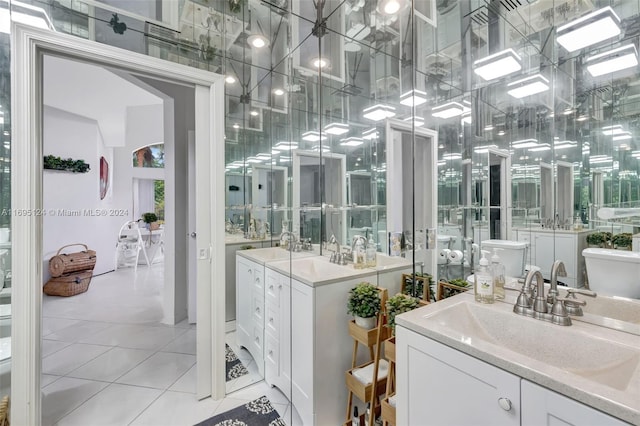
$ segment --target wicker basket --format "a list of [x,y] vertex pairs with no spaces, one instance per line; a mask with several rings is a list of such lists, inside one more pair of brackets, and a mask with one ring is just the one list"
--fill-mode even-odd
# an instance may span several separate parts
[[[87,245],[78,243],[63,246],[58,251],[49,261],[49,270],[52,277],[60,277],[71,272],[93,270],[97,260],[95,251],[88,249]],[[83,246],[86,250],[79,252],[64,254],[60,254],[63,249],[78,245]]]
[[51,296],[60,296],[67,297],[79,294],[87,291],[92,277],[92,270],[87,271],[83,271],[66,274],[60,277],[52,277],[45,285],[43,289],[44,293]]

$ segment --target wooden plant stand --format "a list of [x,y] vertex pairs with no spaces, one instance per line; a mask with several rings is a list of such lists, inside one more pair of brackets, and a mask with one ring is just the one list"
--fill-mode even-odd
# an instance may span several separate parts
[[395,352],[395,337],[392,337],[384,341],[384,356],[389,363],[389,370],[387,378],[387,382],[385,396],[381,404],[381,413],[384,426],[390,425],[395,426],[396,424],[396,408],[389,403],[389,398],[395,395]]
[[402,274],[401,291],[402,294],[409,295],[409,289],[415,288],[415,287],[419,282],[422,286],[422,291],[419,297],[422,300],[429,302],[430,300],[429,277],[418,276],[414,276],[410,274]]

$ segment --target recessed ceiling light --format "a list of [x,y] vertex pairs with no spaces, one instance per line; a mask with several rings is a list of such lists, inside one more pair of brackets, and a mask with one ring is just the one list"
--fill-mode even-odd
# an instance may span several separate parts
[[314,58],[312,61],[312,65],[316,68],[324,68],[328,66],[329,65],[329,61],[326,59],[321,57],[319,58]]
[[558,43],[564,47],[567,51],[572,52],[598,43],[602,41],[607,40],[620,34],[621,30],[619,26],[620,20],[611,7],[607,6],[559,27],[556,32],[556,39]]
[[498,78],[511,74],[522,69],[521,58],[514,50],[509,48],[475,61],[473,65],[475,73],[485,80],[489,81]]
[[432,108],[432,116],[445,119],[458,116],[464,112],[464,108],[462,104],[455,102],[450,102]]
[[547,151],[551,149],[550,145],[547,143],[541,143],[543,144],[538,144],[538,146],[529,148],[529,151],[532,152],[536,152]]
[[503,130],[501,130],[497,132],[498,136],[503,136],[505,135],[505,131]]
[[395,108],[391,106],[380,104],[379,104],[363,109],[363,117],[370,120],[374,121],[378,121],[395,116],[396,115]]
[[421,91],[416,89],[414,89],[405,93],[400,96],[400,104],[408,106],[418,106],[424,104],[427,100],[426,96],[426,92]]
[[261,48],[266,46],[270,43],[269,42],[263,35],[257,34],[253,34],[248,37],[247,40],[250,45],[256,48]]
[[273,92],[275,96],[280,96],[284,95],[285,91],[280,88],[275,88]]
[[232,127],[235,129],[239,129],[240,127],[241,126],[237,123],[234,123]]
[[227,77],[226,75],[225,81],[226,83],[231,84],[235,83],[236,81],[235,77],[228,75]]
[[258,111],[252,110],[251,112],[250,110],[250,115],[253,116],[257,116],[259,115]]
[[363,139],[355,137],[348,137],[350,138],[342,139],[339,145],[344,146],[348,146],[353,147],[362,145],[364,143]]
[[401,9],[402,5],[401,0],[380,0],[378,4],[378,11],[388,15],[392,15],[396,13]]

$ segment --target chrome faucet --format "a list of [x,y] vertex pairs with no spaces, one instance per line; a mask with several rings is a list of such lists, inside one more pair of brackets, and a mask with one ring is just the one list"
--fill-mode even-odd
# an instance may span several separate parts
[[583,316],[582,306],[586,306],[586,302],[580,300],[575,297],[575,294],[580,294],[591,297],[597,297],[597,293],[590,290],[574,288],[567,288],[567,294],[564,300],[567,311],[569,315],[579,316]]
[[551,304],[553,305],[556,301],[556,299],[559,294],[557,287],[557,276],[566,277],[567,275],[566,269],[564,263],[560,260],[556,260],[553,264],[551,270],[551,280],[550,289],[549,293],[547,297],[547,303]]
[[[341,252],[341,247],[337,239],[333,233],[327,243],[327,250],[331,251],[330,261],[331,263],[342,264],[342,265],[346,264],[345,256]],[[335,250],[332,250],[331,247],[335,247]]]
[[[295,234],[292,232],[287,230],[283,230],[280,237],[281,246],[285,249],[290,251],[294,251],[297,243],[297,239]],[[282,245],[283,240],[287,242],[285,243],[287,244]],[[287,236],[286,240],[285,239]]]
[[[548,310],[547,301],[544,294],[544,279],[540,271],[536,271],[530,270],[527,274],[519,296],[513,310],[517,314],[526,316],[550,322],[559,325],[567,326],[571,325],[571,320],[563,303],[569,299],[556,297],[549,314]],[[537,290],[535,298],[533,301],[526,293],[530,286],[535,278]]]

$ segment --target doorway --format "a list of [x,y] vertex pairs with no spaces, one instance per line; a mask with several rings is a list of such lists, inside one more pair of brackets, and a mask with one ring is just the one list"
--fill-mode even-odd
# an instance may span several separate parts
[[489,149],[488,155],[489,179],[488,187],[489,203],[489,239],[496,239],[507,240],[510,238],[511,222],[511,175],[510,154],[505,151],[494,149]]
[[[12,30],[15,42],[12,46],[12,75],[21,75],[23,79],[12,79],[15,135],[15,147],[12,153],[12,161],[17,167],[12,168],[12,206],[17,209],[42,211],[43,202],[42,193],[42,87],[39,83],[42,74],[43,56],[49,54],[111,67],[153,79],[194,87],[195,101],[196,192],[197,264],[198,311],[197,348],[198,371],[197,396],[202,399],[210,395],[217,399],[224,395],[224,285],[220,281],[211,286],[212,269],[218,274],[224,270],[223,220],[224,206],[215,204],[214,199],[223,199],[224,165],[224,145],[212,143],[223,138],[223,81],[221,76],[73,37],[14,24]],[[15,307],[13,338],[12,401],[12,420],[17,424],[39,424],[41,419],[40,380],[42,294],[39,286],[26,284],[43,282],[42,264],[33,260],[42,259],[42,215],[16,217],[12,224],[12,234],[18,237],[13,241],[14,254],[13,279],[15,283],[13,295]]]

